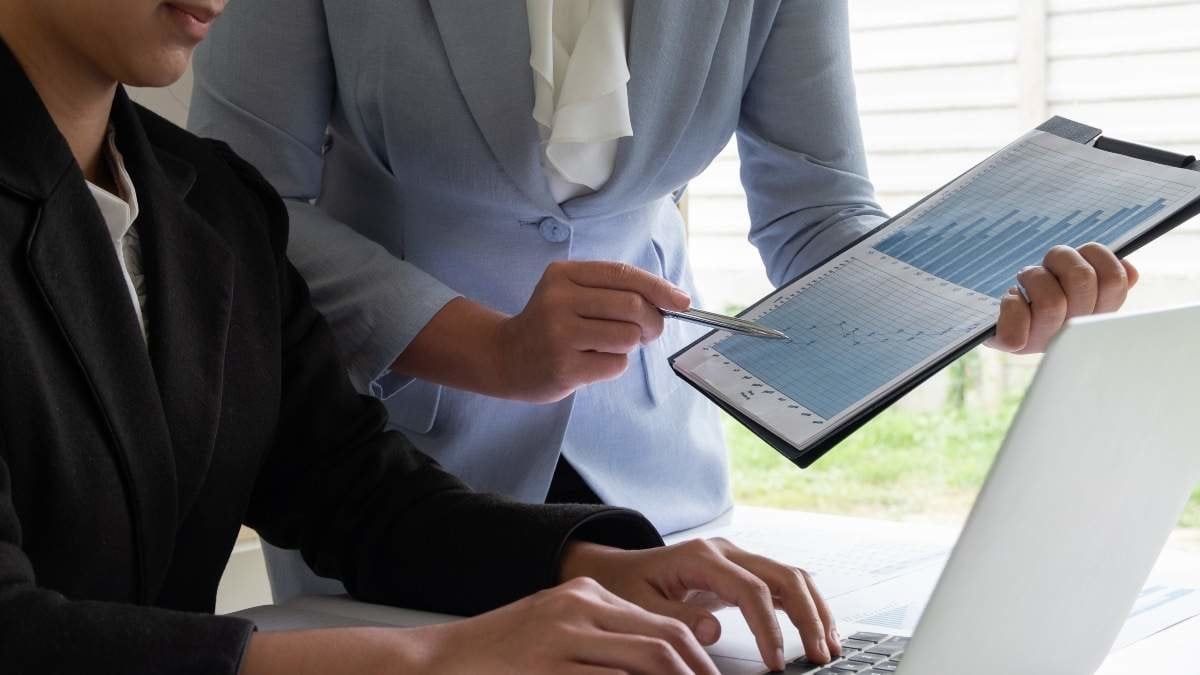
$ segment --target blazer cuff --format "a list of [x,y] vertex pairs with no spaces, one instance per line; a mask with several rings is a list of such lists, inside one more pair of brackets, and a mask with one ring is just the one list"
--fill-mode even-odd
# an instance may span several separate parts
[[628,550],[640,550],[659,547],[665,545],[662,537],[650,521],[637,511],[621,508],[609,507],[604,510],[587,515],[569,530],[564,541],[563,546],[570,541],[583,541]]
[[[584,541],[629,550],[649,549],[663,545],[663,540],[649,520],[637,512],[628,509],[606,506],[566,504],[550,505],[519,505],[511,515],[505,518],[510,523],[508,527],[499,527],[495,531],[508,542],[513,556],[502,561],[497,560],[495,570],[502,570],[513,584],[508,594],[491,598],[487,605],[472,607],[470,614],[500,606],[535,592],[561,584],[561,560],[567,544],[572,541]],[[513,547],[511,540],[514,528],[525,528],[525,543]],[[536,540],[544,537],[543,548],[536,545]],[[518,511],[523,512],[524,517],[517,516]]]
[[396,394],[413,381],[413,377],[397,375],[390,367],[416,336],[444,306],[461,295],[428,275],[408,274],[406,279],[408,287],[402,292],[389,296],[384,303],[371,309],[364,332],[358,342],[359,348],[348,357],[348,368],[352,380],[358,389],[384,401]]
[[638,512],[629,509],[610,508],[584,516],[571,528],[561,542],[551,571],[552,577],[548,586],[558,585],[561,575],[562,557],[569,542],[576,541],[587,542],[627,550],[641,550],[660,547],[664,545],[663,539],[651,522]]

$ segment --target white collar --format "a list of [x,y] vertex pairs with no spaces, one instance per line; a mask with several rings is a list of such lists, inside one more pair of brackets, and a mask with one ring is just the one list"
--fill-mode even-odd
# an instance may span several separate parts
[[88,181],[87,185],[97,203],[114,243],[120,242],[126,235],[138,216],[139,210],[136,191],[124,164],[123,157],[117,148],[115,137],[115,130],[109,127],[103,154],[117,187],[118,196]]

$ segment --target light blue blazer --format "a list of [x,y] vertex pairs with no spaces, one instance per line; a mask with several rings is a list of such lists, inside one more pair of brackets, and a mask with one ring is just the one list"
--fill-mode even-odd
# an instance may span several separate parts
[[672,373],[666,358],[698,334],[679,322],[668,322],[663,338],[636,353],[626,374],[612,382],[590,385],[560,403],[537,405],[501,400],[388,374],[388,366],[445,303],[460,294],[509,314],[520,312],[549,262],[601,259],[630,262],[696,293],[687,258],[685,227],[670,196],[699,174],[736,133],[752,223],[749,235],[776,285],[795,277],[883,219],[867,175],[851,73],[846,0],[633,0],[628,53],[632,138],[620,139],[613,176],[600,192],[555,204],[540,165],[525,1],[515,0],[241,0],[231,3],[196,56],[190,129],[222,139],[257,166],[288,201],[292,219],[291,256],[333,326],[354,381],[385,399],[393,425],[473,487],[535,502],[543,500],[561,452],[605,502],[641,509],[664,533],[688,528],[717,516],[731,504],[726,457],[715,409]]

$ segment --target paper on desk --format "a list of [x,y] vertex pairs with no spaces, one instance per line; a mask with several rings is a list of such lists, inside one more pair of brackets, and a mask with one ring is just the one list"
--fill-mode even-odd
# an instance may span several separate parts
[[1200,593],[1196,589],[1158,585],[1151,582],[1143,590],[1113,647],[1113,651],[1121,649],[1181,622],[1196,616],[1200,616]]
[[939,572],[946,560],[951,547],[943,541],[910,537],[882,537],[873,532],[863,532],[845,528],[782,528],[768,531],[757,527],[739,527],[735,525],[707,532],[705,536],[723,537],[735,542],[741,547],[802,568],[812,576],[822,596],[828,600],[920,571],[931,569]]

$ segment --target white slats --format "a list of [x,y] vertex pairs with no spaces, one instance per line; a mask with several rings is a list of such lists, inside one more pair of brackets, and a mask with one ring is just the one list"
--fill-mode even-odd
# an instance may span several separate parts
[[894,0],[851,0],[849,4],[851,21],[857,32],[914,25],[935,24],[958,25],[975,21],[1015,17],[1017,10],[1017,0],[922,0],[918,2],[898,2]]
[[863,72],[933,66],[1014,62],[1016,58],[1016,21],[1011,18],[979,22],[927,25],[857,32],[851,37],[856,70]]
[[[905,3],[892,0],[849,0],[859,105],[871,172],[880,203],[890,212],[898,212],[1050,114],[1059,114],[1092,124],[1117,137],[1200,155],[1200,4],[1200,0],[932,0]],[[690,222],[698,281],[716,305],[751,298],[761,289],[761,273],[731,274],[732,266],[760,264],[744,237],[748,225],[733,144],[691,186]],[[1137,256],[1148,282],[1142,304],[1200,299],[1200,218],[1170,235],[1173,244],[1156,246]],[[752,288],[738,288],[737,279],[753,279]]]

